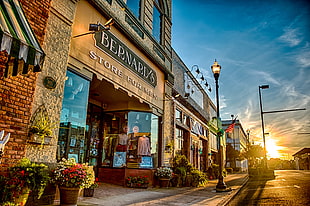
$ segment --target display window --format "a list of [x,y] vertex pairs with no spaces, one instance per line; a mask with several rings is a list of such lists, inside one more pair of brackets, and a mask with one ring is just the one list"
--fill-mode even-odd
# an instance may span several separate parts
[[158,157],[158,117],[153,114],[145,112],[127,111],[121,112],[105,113],[104,120],[104,134],[102,152],[102,166],[120,168],[124,167],[131,168],[152,168],[157,167]]
[[60,119],[60,125],[58,143],[58,152],[57,156],[59,160],[63,158],[74,158],[78,162],[85,162],[86,144],[86,138],[85,134],[87,130],[86,121],[87,108],[88,104],[88,100],[90,81],[87,79],[75,73],[68,70],[66,75],[67,79],[65,83],[64,95]]

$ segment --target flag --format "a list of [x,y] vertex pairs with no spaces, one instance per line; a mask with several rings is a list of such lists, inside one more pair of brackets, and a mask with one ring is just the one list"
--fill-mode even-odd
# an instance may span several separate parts
[[232,120],[232,122],[227,128],[225,131],[227,133],[232,132],[234,128],[237,116],[236,117],[236,118]]

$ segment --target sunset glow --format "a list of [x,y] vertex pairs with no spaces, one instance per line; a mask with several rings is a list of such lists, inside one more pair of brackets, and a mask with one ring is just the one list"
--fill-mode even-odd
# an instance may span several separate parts
[[281,148],[283,147],[278,146],[275,140],[270,138],[269,137],[266,141],[266,145],[267,155],[269,158],[280,158],[281,156],[280,152],[279,154],[279,150],[283,149]]

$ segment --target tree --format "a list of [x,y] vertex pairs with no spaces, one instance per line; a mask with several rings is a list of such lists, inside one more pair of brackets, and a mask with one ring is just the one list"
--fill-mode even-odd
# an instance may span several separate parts
[[263,158],[264,156],[264,150],[262,146],[260,145],[249,145],[249,146],[245,154],[245,155],[249,161],[249,167],[251,167],[255,166],[259,163],[259,159]]

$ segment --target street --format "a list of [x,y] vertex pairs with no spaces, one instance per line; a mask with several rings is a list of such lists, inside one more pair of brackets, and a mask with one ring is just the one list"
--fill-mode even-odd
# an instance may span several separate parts
[[276,178],[273,180],[256,180],[250,178],[248,182],[232,200],[227,204],[228,206],[245,205],[310,205],[310,171],[296,170],[275,170],[275,174]]

